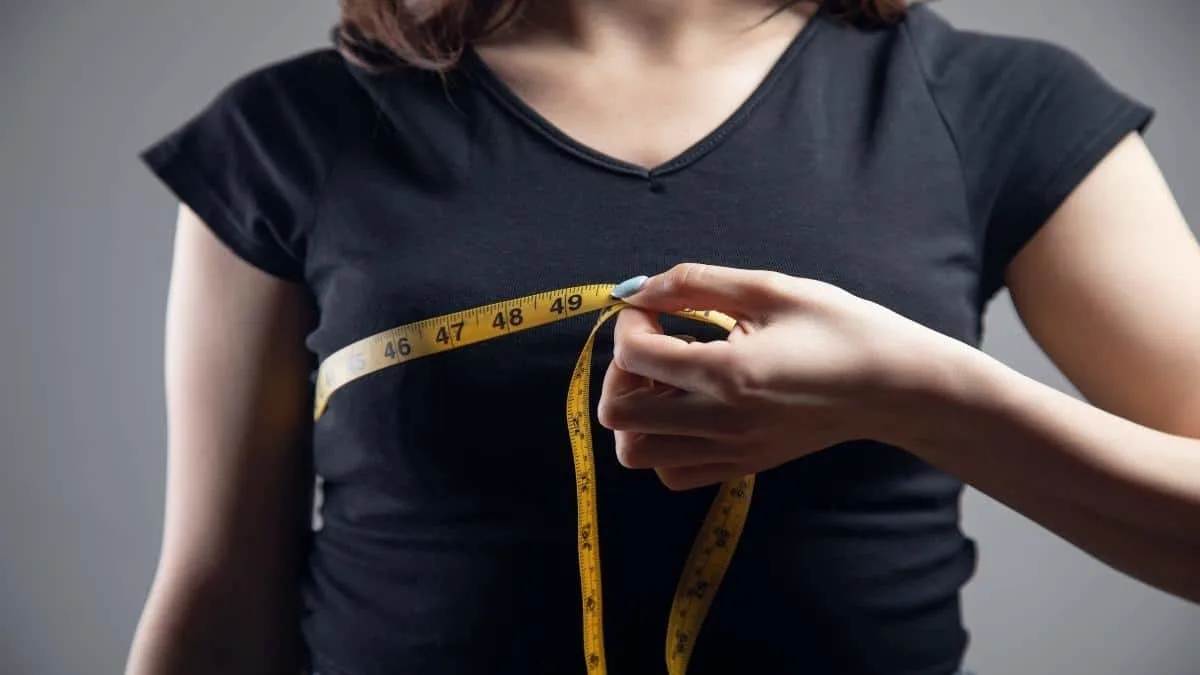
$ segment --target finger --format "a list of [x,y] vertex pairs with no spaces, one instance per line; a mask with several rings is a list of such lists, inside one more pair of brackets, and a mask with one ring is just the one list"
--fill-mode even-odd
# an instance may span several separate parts
[[696,263],[682,263],[663,273],[649,277],[639,287],[635,284],[621,284],[621,298],[633,306],[664,312],[672,312],[688,308],[716,310],[738,318],[753,318],[776,307],[790,295],[793,277],[769,271],[742,269]]
[[[613,397],[619,397],[639,389],[654,389],[657,383],[648,377],[628,372],[610,363],[603,382],[602,396]],[[695,337],[679,334],[676,338],[689,342],[695,341]]]
[[667,337],[661,325],[658,312],[634,307],[629,307],[620,312],[615,318],[614,327],[614,340],[619,342],[622,337],[645,334]]
[[688,490],[723,483],[729,480],[741,477],[749,473],[737,464],[731,463],[656,469],[656,473],[663,484],[670,489],[677,491]]
[[619,432],[616,436],[616,452],[618,460],[623,466],[633,469],[658,469],[734,462],[744,455],[744,450],[732,443],[703,438],[650,434]]
[[707,396],[672,388],[643,386],[620,394],[602,393],[598,406],[597,417],[601,426],[614,431],[711,439],[719,441],[745,440],[752,435],[755,427],[753,417],[745,410],[728,405]]
[[[605,376],[602,398],[613,398],[622,396],[634,390],[654,387],[655,382],[646,376],[633,373],[619,367],[614,361],[609,366]],[[630,308],[618,315],[616,321],[617,326],[626,326],[623,330],[651,334],[662,334],[662,329],[656,314]]]
[[636,308],[623,310],[617,318],[614,333],[613,363],[623,371],[688,391],[706,394],[718,398],[731,367],[731,345],[728,341],[690,342],[663,334],[655,314]]
[[653,388],[653,381],[643,376],[632,373],[619,367],[614,363],[610,363],[606,371],[602,385],[600,401],[602,408],[608,402],[624,397],[638,390]]

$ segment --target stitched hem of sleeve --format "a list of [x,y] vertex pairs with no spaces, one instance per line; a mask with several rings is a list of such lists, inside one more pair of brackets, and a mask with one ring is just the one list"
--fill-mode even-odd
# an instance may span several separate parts
[[141,153],[141,159],[181,202],[185,203],[231,251],[247,263],[276,278],[295,283],[303,281],[303,271],[293,264],[281,262],[277,255],[270,253],[260,244],[249,239],[240,231],[237,220],[225,203],[219,199],[200,173],[191,167],[180,155],[177,144],[168,142],[157,145]]
[[982,287],[982,298],[986,303],[1005,286],[1004,277],[1008,265],[1036,235],[1078,186],[1092,173],[1100,162],[1130,133],[1146,131],[1153,119],[1156,112],[1151,108],[1133,101],[1119,103],[1098,131],[1075,149],[1051,174],[1036,204],[1024,212],[1018,221],[1011,224],[1012,230],[1005,235],[999,244],[1001,249],[994,258],[1002,264],[992,266]]

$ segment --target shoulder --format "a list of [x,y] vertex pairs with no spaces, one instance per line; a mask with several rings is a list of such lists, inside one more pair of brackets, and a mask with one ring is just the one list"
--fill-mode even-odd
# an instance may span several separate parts
[[985,33],[957,28],[928,8],[918,5],[900,27],[912,47],[929,90],[956,145],[975,220],[986,230],[981,298],[988,298],[1001,287],[1007,264],[1106,155],[1128,135],[1146,130],[1155,110],[1126,93],[1079,54],[1066,47],[1038,39]]
[[230,81],[189,118],[140,154],[146,165],[232,249],[263,270],[287,279],[300,279],[305,236],[314,218],[317,201],[340,152],[356,130],[370,127],[372,110],[341,57],[333,50],[317,50],[293,56],[255,68]]
[[228,198],[245,201],[248,196],[281,200],[312,199],[334,161],[353,134],[369,128],[373,121],[373,107],[350,71],[350,66],[336,50],[326,48],[309,51],[266,63],[231,79],[185,120],[143,152],[143,156],[159,174],[172,170],[201,176],[216,191],[228,192]]
[[236,77],[212,98],[204,113],[216,117],[233,117],[245,124],[281,133],[291,131],[328,137],[332,141],[338,128],[344,126],[357,108],[366,102],[350,70],[350,66],[335,49],[320,49],[294,55],[259,66]]
[[1153,116],[1153,109],[1132,97],[1078,53],[1062,45],[1027,37],[993,34],[956,28],[928,7],[918,5],[899,28],[911,46],[930,93],[958,145],[968,172],[997,173],[1012,163],[1028,171],[1036,164],[1041,172],[1052,172],[1071,162],[1091,162],[1093,153],[1104,150],[1126,133],[1145,130]]
[[438,118],[448,116],[446,83],[435,74],[415,68],[400,68],[377,71],[367,70],[349,61],[336,49],[324,48],[298,54],[262,65],[234,79],[214,97],[196,120],[208,119],[263,139],[264,148],[285,143],[291,150],[306,148],[309,152],[338,154],[348,145],[377,138],[376,132],[386,128],[394,132],[406,127],[417,126],[428,113]]
[[353,89],[355,81],[352,72],[352,67],[337,50],[330,48],[321,48],[295,54],[264,64],[248,71],[233,79],[226,89],[229,93],[253,100],[257,98],[279,96],[300,100],[311,97],[320,97]]
[[[1087,60],[1074,50],[1059,44],[1030,37],[983,32],[958,28],[926,5],[917,5],[912,8],[900,28],[915,54],[925,77],[935,92],[953,96],[961,92],[993,105],[1014,104],[1022,108],[1029,97],[1036,97],[1048,88],[1063,86],[1086,89],[1109,88],[1110,84]],[[1002,100],[985,101],[988,94],[1004,96]]]

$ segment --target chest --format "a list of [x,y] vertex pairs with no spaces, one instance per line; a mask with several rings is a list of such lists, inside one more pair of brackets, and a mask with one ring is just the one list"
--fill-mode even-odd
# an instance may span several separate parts
[[[356,196],[331,202],[311,254],[323,320],[315,347],[324,352],[396,325],[533,293],[582,284],[613,283],[637,274],[650,274],[687,261],[776,271],[830,282],[958,339],[973,340],[979,313],[976,304],[978,240],[966,219],[953,161],[916,161],[924,170],[912,170],[910,161],[832,155],[816,139],[782,136],[768,144],[753,133],[735,138],[679,170],[652,177],[609,171],[547,147],[514,149],[511,160],[498,156],[471,166],[464,180],[444,194],[432,193],[388,173],[386,166],[365,162],[348,165],[337,180]],[[569,337],[579,339],[587,327],[579,326]]]
[[[423,116],[410,104],[392,129],[367,136],[348,150],[325,186],[326,196],[308,246],[307,271],[321,319],[308,344],[320,360],[343,346],[397,326],[531,294],[586,284],[612,283],[688,261],[776,271],[829,282],[969,344],[978,338],[979,237],[969,220],[957,155],[934,109],[921,107],[919,96],[885,107],[886,121],[867,115],[874,108],[847,90],[835,106],[824,80],[798,76],[780,80],[756,106],[654,172],[627,165],[482,94],[456,109]],[[364,409],[388,400],[387,435],[465,433],[485,410],[497,425],[535,409],[547,420],[561,420],[563,385],[592,324],[580,317],[388,370],[337,396]],[[558,423],[546,425],[545,445],[559,445]],[[602,362],[609,347],[602,333],[595,355]],[[472,447],[487,445],[486,433]]]
[[[309,246],[306,267],[321,319],[308,344],[319,360],[355,341],[397,326],[527,295],[585,284],[612,283],[688,261],[776,271],[830,282],[946,334],[971,343],[977,339],[978,238],[967,219],[954,149],[940,138],[936,115],[886,127],[867,139],[854,125],[836,125],[821,111],[764,106],[709,146],[693,150],[668,170],[646,173],[611,164],[500,113],[475,112],[467,126],[412,129],[403,138],[380,138],[351,150],[325,188],[329,191]],[[371,474],[405,482],[405,490],[450,489],[482,495],[500,474],[532,496],[549,489],[536,477],[570,470],[563,418],[565,385],[593,322],[578,317],[385,370],[338,391],[318,429],[318,446],[338,449],[324,454],[322,471],[336,473],[382,466],[391,470]],[[605,364],[611,345],[608,332],[599,334],[595,362]],[[514,444],[537,449],[513,463]],[[705,338],[707,326],[689,323],[684,331]],[[409,139],[433,139],[416,154]],[[907,138],[914,133],[932,140],[914,146]],[[604,367],[595,368],[597,392]]]

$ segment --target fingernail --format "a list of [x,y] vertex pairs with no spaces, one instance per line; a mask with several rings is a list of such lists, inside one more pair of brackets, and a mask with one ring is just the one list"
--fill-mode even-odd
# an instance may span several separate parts
[[639,275],[618,284],[611,292],[612,297],[619,299],[627,298],[640,290],[649,278],[644,275]]

